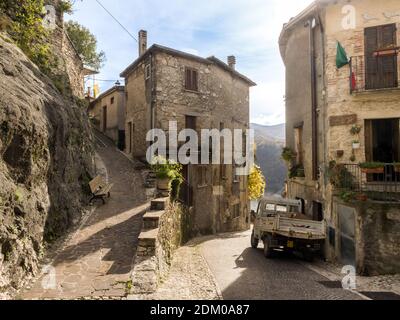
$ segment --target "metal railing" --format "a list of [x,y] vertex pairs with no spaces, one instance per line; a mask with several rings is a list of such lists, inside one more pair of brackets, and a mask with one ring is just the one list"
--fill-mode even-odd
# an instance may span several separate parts
[[[350,75],[349,80],[351,93],[357,93],[374,90],[395,89],[399,89],[400,87],[399,83],[400,83],[398,67],[400,63],[400,59],[399,56],[394,56],[394,54],[392,58],[396,59],[396,64],[394,72],[391,75],[382,73],[378,74],[368,75],[366,72],[366,60],[365,56],[355,56],[351,57],[350,62]],[[386,57],[380,57],[378,56],[373,58],[378,60],[388,58]],[[376,62],[380,65],[382,65],[385,63]]]
[[363,169],[357,164],[344,164],[342,165],[338,165],[336,187],[343,190],[347,190],[355,192],[364,193],[372,196],[375,200],[386,201],[400,201],[400,167],[396,166],[393,164],[385,164],[383,167],[375,169]]

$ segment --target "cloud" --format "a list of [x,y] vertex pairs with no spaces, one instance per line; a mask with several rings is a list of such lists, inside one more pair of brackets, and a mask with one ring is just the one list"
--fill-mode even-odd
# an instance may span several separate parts
[[[284,102],[285,70],[279,53],[278,40],[283,24],[311,3],[311,0],[220,0],[216,1],[158,0],[140,1],[100,0],[125,27],[135,36],[140,29],[148,30],[149,44],[158,43],[205,57],[215,55],[224,61],[228,55],[234,54],[237,58],[237,69],[257,83],[258,87],[251,89],[251,121],[263,124],[273,124],[284,121]],[[97,37],[99,48],[107,53],[107,63],[98,78],[102,79],[117,79],[121,71],[137,57],[137,43],[94,1],[75,2],[76,11],[72,18],[87,26]],[[104,90],[111,86],[113,82],[102,82],[100,87]]]

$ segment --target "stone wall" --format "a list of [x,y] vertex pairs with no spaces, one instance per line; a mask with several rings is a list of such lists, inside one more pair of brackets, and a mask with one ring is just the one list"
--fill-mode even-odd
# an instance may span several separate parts
[[54,30],[50,30],[49,43],[52,54],[57,60],[57,68],[53,68],[52,72],[54,75],[53,79],[58,89],[65,90],[71,90],[73,95],[79,98],[84,98],[84,66],[82,61],[68,36],[64,27],[64,20],[63,13],[59,11],[60,0],[46,0],[45,5],[53,5],[56,9],[56,27]]
[[0,34],[0,217],[0,299],[7,293],[13,295],[13,291],[23,286],[28,279],[38,273],[38,262],[43,255],[45,242],[51,243],[66,232],[68,228],[78,223],[84,213],[84,205],[87,201],[87,193],[88,183],[94,172],[92,136],[84,105],[77,105],[73,99],[62,96],[51,81],[4,35]]
[[[151,105],[152,79],[145,79],[145,66],[150,62],[147,60],[141,63],[125,80],[126,100],[126,122],[125,126],[126,134],[126,148],[125,152],[137,158],[143,158],[146,153],[148,145],[146,141],[146,135],[151,127]],[[131,130],[129,130],[129,123],[133,124]]]
[[[400,204],[396,203],[384,203],[372,201],[361,202],[357,201],[345,202],[338,198],[334,198],[334,210],[333,214],[334,218],[339,224],[338,205],[353,209],[355,217],[354,231],[355,259],[357,273],[366,276],[373,276],[385,274],[395,274],[400,273]],[[336,237],[336,256],[341,258],[341,230],[337,228]],[[352,228],[349,224],[348,228]]]
[[[249,85],[211,62],[207,63],[159,52],[155,55],[156,65],[156,109],[155,119],[156,127],[168,130],[169,121],[173,120],[178,122],[178,132],[185,128],[185,116],[196,116],[196,128],[199,134],[202,129],[241,129],[245,130],[249,128]],[[189,168],[190,183],[193,191],[194,233],[203,234],[241,230],[249,228],[249,205],[247,189],[247,177],[239,177],[237,182],[234,182],[233,166],[206,165],[206,183],[201,182],[200,178],[201,170],[200,166],[192,165]],[[199,85],[198,93],[185,90],[185,67],[198,69]],[[239,205],[239,217],[234,216],[234,205]]]
[[132,276],[132,287],[131,294],[140,299],[149,294],[154,293],[160,283],[167,275],[172,262],[174,252],[184,243],[189,239],[191,227],[191,215],[190,211],[183,206],[177,203],[171,203],[168,198],[162,198],[153,200],[149,211],[144,215],[143,230],[139,237],[139,242],[135,260],[134,270]]

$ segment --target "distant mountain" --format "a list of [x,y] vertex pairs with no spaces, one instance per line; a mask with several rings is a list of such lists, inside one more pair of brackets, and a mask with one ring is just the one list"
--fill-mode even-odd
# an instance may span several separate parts
[[251,124],[251,128],[255,130],[255,133],[256,137],[257,137],[273,141],[275,141],[283,143],[285,142],[285,124],[281,124],[272,126],[266,126],[255,124]]
[[281,191],[284,186],[284,183],[287,176],[287,166],[281,158],[282,149],[285,144],[285,124],[283,124],[272,126],[264,126],[256,124],[251,124],[251,128],[255,130],[255,141],[257,146],[256,159],[257,164],[259,164],[267,180],[267,193],[276,193]]

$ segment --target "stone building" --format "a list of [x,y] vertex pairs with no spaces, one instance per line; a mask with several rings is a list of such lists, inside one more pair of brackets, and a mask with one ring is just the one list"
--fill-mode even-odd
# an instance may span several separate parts
[[[178,132],[186,128],[195,130],[200,133],[200,129],[249,129],[249,88],[256,84],[235,70],[235,58],[230,56],[228,65],[214,57],[204,58],[155,44],[147,50],[147,32],[139,31],[139,57],[120,75],[125,78],[127,111],[126,118],[126,153],[136,158],[143,159],[149,145],[146,141],[146,135],[149,130],[155,128],[168,132],[170,120],[178,123]],[[244,229],[249,227],[249,206],[247,186],[247,177],[235,176],[234,165],[189,165],[184,167],[185,182],[181,191],[181,198],[193,210],[193,218],[194,231],[205,234],[217,232]]]
[[[341,1],[317,0],[283,27],[279,42],[282,57],[286,66],[286,93],[287,145],[293,152],[291,175],[287,183],[287,197],[302,199],[304,206],[304,212],[317,220],[327,219],[328,225],[325,258],[356,266],[358,273],[369,275],[400,272],[400,177],[396,163],[400,162],[399,127],[400,118],[399,61],[398,57],[400,40],[400,6],[398,0],[363,0]],[[336,64],[338,41],[347,53],[350,63],[340,68]]]
[[89,108],[89,115],[96,129],[102,132],[116,143],[119,149],[124,150],[125,148],[125,120],[126,116],[125,93],[125,87],[117,84],[100,95],[100,96],[90,103]]
[[85,85],[84,81],[86,76],[97,74],[97,71],[84,65],[84,62],[74,46],[65,29],[63,12],[61,10],[61,0],[47,0],[45,3],[47,10],[47,14],[51,16],[52,12],[48,6],[53,6],[55,9],[55,28],[51,27],[50,32],[49,44],[52,52],[55,56],[63,58],[63,62],[58,64],[58,70],[51,70],[58,77],[57,82],[64,85],[66,87],[70,87],[73,95],[79,98],[84,98]]

